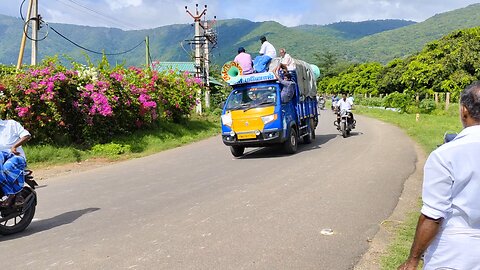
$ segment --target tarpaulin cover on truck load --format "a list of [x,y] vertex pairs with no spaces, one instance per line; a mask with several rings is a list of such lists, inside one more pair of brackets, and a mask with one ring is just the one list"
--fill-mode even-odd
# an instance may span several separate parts
[[[316,96],[317,92],[316,80],[317,78],[311,65],[304,61],[296,59],[294,59],[295,69],[298,87],[301,95],[314,98]],[[281,58],[273,58],[268,69],[272,71],[280,65]]]

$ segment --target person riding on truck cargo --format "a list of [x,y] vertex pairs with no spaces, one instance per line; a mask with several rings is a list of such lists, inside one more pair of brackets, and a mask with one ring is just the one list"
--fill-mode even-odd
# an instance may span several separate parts
[[255,58],[253,62],[253,65],[255,72],[259,73],[268,71],[268,66],[270,62],[273,58],[277,57],[277,55],[275,47],[269,42],[267,40],[265,36],[261,36],[260,40],[262,44],[259,53],[260,55]]
[[284,103],[288,103],[293,97],[295,93],[296,85],[294,81],[292,81],[292,77],[290,73],[288,71],[284,72],[284,79],[281,78],[278,73],[280,69],[278,67],[274,72],[275,76],[279,82],[282,86],[281,95],[281,102]]
[[251,74],[254,72],[253,67],[253,62],[250,54],[246,53],[245,49],[243,47],[239,47],[237,56],[234,58],[234,62],[238,63],[241,67],[244,75]]

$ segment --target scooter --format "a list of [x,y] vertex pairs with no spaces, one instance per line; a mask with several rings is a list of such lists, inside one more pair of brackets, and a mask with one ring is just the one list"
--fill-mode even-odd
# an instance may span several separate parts
[[15,195],[15,198],[10,205],[0,207],[0,235],[8,235],[21,232],[27,228],[31,222],[35,214],[37,202],[37,195],[34,188],[39,185],[37,183],[33,178],[32,171],[26,170],[24,174],[25,180],[25,185],[21,191]]
[[337,119],[338,120],[334,121],[334,124],[341,133],[344,138],[345,138],[350,135],[351,130],[355,128],[356,120],[353,119],[352,113],[348,110],[344,110],[337,112]]

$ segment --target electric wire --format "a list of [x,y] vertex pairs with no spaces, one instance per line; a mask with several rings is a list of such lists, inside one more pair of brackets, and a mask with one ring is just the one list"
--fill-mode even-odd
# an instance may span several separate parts
[[131,29],[137,29],[142,28],[133,24],[128,24],[117,19],[94,9],[77,2],[78,1],[70,0],[66,0],[60,1],[62,0],[56,0],[56,1],[68,6],[78,11],[79,10],[75,8],[70,5],[67,5],[66,1],[70,2],[82,8],[98,15],[118,24],[118,25],[122,25],[127,27]]
[[[71,40],[62,34],[54,28],[50,26],[42,20],[40,20],[39,23],[42,22],[46,24],[48,28],[55,32],[57,34],[64,39],[76,46],[86,51],[97,54],[111,56],[120,55],[128,53],[134,50],[145,42],[144,40],[143,40],[131,49],[122,52],[116,53],[107,53],[99,52],[86,48]],[[26,0],[23,0],[20,6],[20,15],[23,21],[24,19],[25,21],[22,11],[23,6]],[[34,40],[27,35],[26,35],[28,39],[32,40]],[[37,40],[42,40],[46,38],[46,36],[44,38]],[[34,18],[31,18],[27,23]],[[47,34],[48,36],[48,31]]]
[[71,40],[67,37],[62,34],[54,28],[50,26],[50,29],[61,37],[69,42],[74,45],[86,51],[93,53],[102,55],[111,56],[120,55],[128,53],[134,50],[144,43],[146,41],[144,40],[143,40],[132,48],[128,50],[122,52],[116,53],[110,53],[98,52],[87,48],[82,46],[75,42]]

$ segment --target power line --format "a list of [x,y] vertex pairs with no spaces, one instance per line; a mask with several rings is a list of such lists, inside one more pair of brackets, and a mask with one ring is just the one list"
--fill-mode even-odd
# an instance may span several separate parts
[[[72,0],[55,0],[71,8],[76,11],[82,11],[77,8],[77,7],[81,7],[82,9],[87,10],[91,13],[93,13],[97,15],[97,17],[101,17],[99,18],[110,20],[108,21],[113,22],[117,25],[126,26],[129,30],[142,28],[138,26],[133,24],[128,24],[106,14],[89,7],[76,1]],[[68,3],[69,2],[75,5],[75,6],[72,5]]]
[[50,25],[50,29],[57,34],[74,45],[84,50],[92,53],[110,56],[125,54],[130,52],[137,48],[145,42],[145,40],[143,40],[131,49],[122,52],[116,53],[108,53],[98,52],[87,48],[82,46],[75,42],[71,40],[70,39],[59,32],[54,28],[51,26]]

